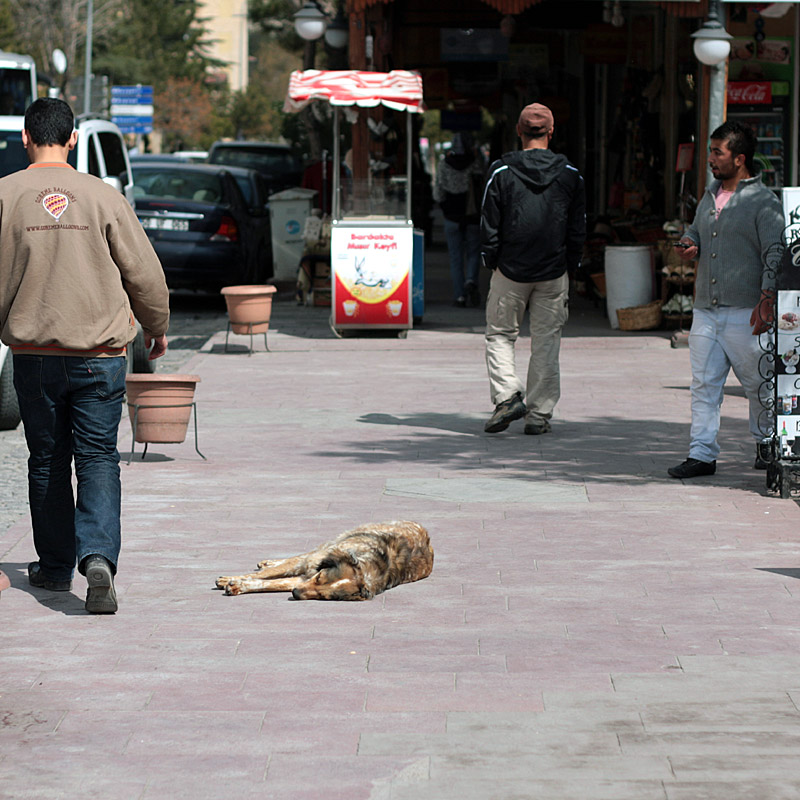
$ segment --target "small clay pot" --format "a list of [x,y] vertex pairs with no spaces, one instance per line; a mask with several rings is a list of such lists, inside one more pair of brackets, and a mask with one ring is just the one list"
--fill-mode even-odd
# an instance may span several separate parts
[[126,379],[127,403],[132,427],[135,419],[136,429],[135,441],[142,443],[182,443],[185,439],[191,415],[196,385],[201,379],[198,375],[130,373]]
[[261,285],[244,285],[224,287],[221,291],[225,299],[232,331],[237,334],[265,333],[269,328],[272,304],[272,296],[276,291],[275,286],[263,284]]

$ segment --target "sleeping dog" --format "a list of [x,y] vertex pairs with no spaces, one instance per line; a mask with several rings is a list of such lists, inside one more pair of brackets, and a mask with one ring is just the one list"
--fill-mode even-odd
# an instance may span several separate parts
[[425,578],[431,573],[434,555],[426,529],[414,522],[397,521],[362,525],[311,551],[294,557],[259,562],[257,572],[245,575],[218,578],[215,585],[230,596],[254,592],[291,592],[295,600],[368,600],[388,589]]

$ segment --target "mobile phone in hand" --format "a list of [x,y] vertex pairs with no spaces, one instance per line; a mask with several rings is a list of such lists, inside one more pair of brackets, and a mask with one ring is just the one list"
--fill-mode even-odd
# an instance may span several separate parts
[[686,249],[687,249],[693,245],[689,243],[681,242],[675,242],[673,246],[677,248]]

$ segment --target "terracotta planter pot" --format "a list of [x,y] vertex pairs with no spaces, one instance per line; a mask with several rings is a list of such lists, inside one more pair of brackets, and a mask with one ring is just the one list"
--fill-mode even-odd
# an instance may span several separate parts
[[272,296],[276,291],[275,285],[240,285],[221,288],[221,292],[225,298],[232,331],[237,334],[248,334],[265,333],[269,328],[269,321],[271,316]]
[[130,373],[126,380],[128,408],[132,426],[135,426],[135,441],[142,443],[180,443],[185,440],[188,426],[191,416],[196,384],[202,379],[197,375],[173,374],[152,374]]

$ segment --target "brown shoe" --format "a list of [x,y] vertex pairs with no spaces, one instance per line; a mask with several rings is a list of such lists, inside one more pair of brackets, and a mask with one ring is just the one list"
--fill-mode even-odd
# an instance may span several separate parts
[[521,394],[518,392],[510,398],[498,404],[492,416],[486,424],[484,430],[489,433],[501,432],[509,427],[510,423],[525,416],[527,410],[522,398]]

